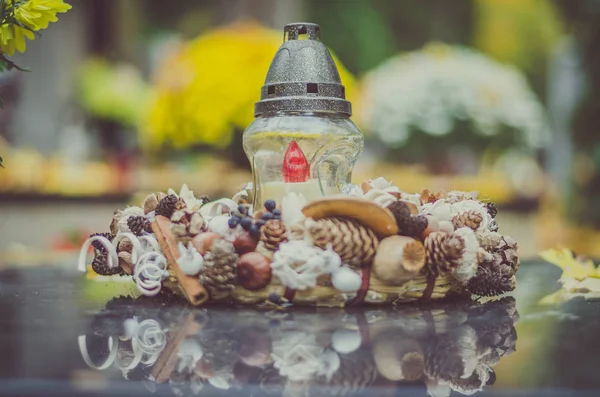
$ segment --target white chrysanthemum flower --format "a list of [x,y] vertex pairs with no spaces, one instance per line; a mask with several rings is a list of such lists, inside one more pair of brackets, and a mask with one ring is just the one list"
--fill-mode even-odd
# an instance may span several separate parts
[[411,131],[419,131],[435,136],[445,135],[457,131],[457,121],[470,120],[478,133],[485,136],[494,136],[507,127],[521,133],[520,143],[535,148],[543,146],[549,139],[546,117],[542,105],[528,85],[523,74],[514,67],[501,64],[482,54],[468,48],[438,44],[432,44],[419,51],[393,57],[370,72],[364,79],[362,95],[365,99],[357,115],[365,127],[379,136],[384,143],[393,146],[405,145]]
[[440,221],[452,221],[452,210],[451,205],[444,200],[445,199],[441,199],[431,203],[424,204],[421,208],[421,214],[426,215],[432,215]]
[[196,198],[193,192],[188,188],[187,184],[183,184],[179,194],[179,198],[183,199],[186,204],[187,209],[193,211],[198,211],[202,205],[202,200]]

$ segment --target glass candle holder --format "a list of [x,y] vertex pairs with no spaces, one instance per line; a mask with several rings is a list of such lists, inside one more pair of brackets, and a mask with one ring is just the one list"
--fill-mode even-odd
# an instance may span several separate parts
[[260,205],[268,198],[280,203],[286,194],[295,193],[302,195],[306,201],[341,192],[344,185],[350,183],[353,166],[363,149],[364,141],[362,131],[350,120],[351,106],[345,97],[345,90],[341,82],[336,66],[327,49],[320,41],[320,28],[313,24],[300,23],[288,25],[284,28],[284,42],[275,56],[261,92],[261,101],[256,104],[254,121],[246,130],[243,137],[244,149],[252,166],[254,187],[253,202]]

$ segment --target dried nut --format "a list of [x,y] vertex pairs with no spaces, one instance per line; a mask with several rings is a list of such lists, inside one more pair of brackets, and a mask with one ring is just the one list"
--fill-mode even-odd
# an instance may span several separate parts
[[305,216],[317,220],[333,217],[344,217],[353,219],[372,229],[375,234],[380,238],[391,236],[397,234],[398,227],[395,219],[391,212],[371,200],[353,197],[330,197],[311,202],[302,209]]
[[233,244],[238,254],[241,255],[251,252],[255,251],[258,244],[258,241],[251,237],[248,232],[245,232],[234,240]]
[[123,238],[119,243],[117,249],[118,252],[123,252],[123,251],[131,253],[133,249],[133,245],[131,241],[127,238]]
[[269,259],[257,252],[249,252],[240,257],[237,269],[238,269],[238,279],[243,287],[249,290],[258,290],[266,287],[271,282],[272,272]]
[[111,233],[116,235],[118,233],[119,229],[119,220],[121,219],[122,215],[122,211],[120,210],[116,210],[113,215],[113,217],[110,226],[110,231]]
[[258,367],[265,365],[271,361],[272,341],[269,335],[268,329],[261,329],[257,327],[244,330],[241,334],[244,335],[238,347],[238,351],[240,359],[245,365]]
[[205,232],[207,233],[202,233],[193,238],[192,243],[197,250],[201,255],[205,255],[209,250],[215,240],[222,238],[218,233],[210,232]]
[[421,242],[410,237],[404,236],[392,236],[382,240],[378,246],[373,265],[373,271],[375,276],[382,281],[394,285],[399,285],[415,277],[425,265],[426,255],[425,248]]
[[156,208],[158,204],[158,199],[156,195],[157,194],[151,193],[153,194],[148,195],[143,202],[142,206],[144,211],[144,215],[154,211]]
[[428,221],[428,226],[425,230],[422,235],[423,240],[433,232],[436,232],[440,230],[440,224],[439,220],[435,217],[430,215],[427,215],[426,217]]
[[441,231],[451,234],[453,233],[455,229],[453,224],[449,221],[440,221],[439,224],[439,231]]

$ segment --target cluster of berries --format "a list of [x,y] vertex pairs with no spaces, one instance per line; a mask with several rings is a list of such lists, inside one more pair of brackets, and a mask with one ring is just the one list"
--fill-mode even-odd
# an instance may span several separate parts
[[265,211],[258,220],[254,218],[249,213],[249,207],[241,204],[238,208],[238,213],[232,215],[228,222],[229,227],[233,229],[239,225],[245,230],[255,239],[259,239],[261,235],[261,229],[267,221],[274,219],[281,219],[281,211],[276,208],[276,202],[273,200],[266,200],[264,204]]

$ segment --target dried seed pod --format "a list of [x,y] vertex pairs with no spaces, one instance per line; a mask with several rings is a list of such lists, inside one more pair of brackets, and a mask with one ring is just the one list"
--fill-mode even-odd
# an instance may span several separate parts
[[381,241],[378,247],[373,264],[373,272],[377,278],[387,283],[395,285],[401,284],[415,277],[425,265],[426,253],[423,244],[413,238],[404,236],[391,236]]
[[156,194],[152,193],[145,198],[143,202],[142,207],[144,211],[144,214],[147,214],[151,212],[155,211],[159,201]]

